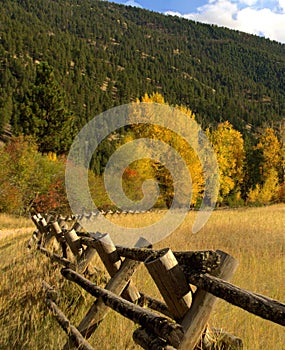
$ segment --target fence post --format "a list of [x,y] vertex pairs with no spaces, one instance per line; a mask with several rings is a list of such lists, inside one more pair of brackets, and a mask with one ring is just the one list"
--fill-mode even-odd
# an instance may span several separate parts
[[[122,262],[120,257],[117,251],[115,246],[110,237],[109,234],[102,234],[98,233],[92,236],[95,240],[94,245],[110,276],[113,277],[117,272],[120,268]],[[123,292],[122,295],[126,299],[134,302],[140,298],[140,294],[136,287],[135,287],[131,281],[130,281],[128,285]],[[140,238],[136,244],[137,247],[142,246],[149,244],[145,239]]]
[[[138,267],[140,262],[127,259],[122,263],[116,252],[115,247],[109,235],[98,234],[91,236],[98,239],[94,242],[98,241],[98,245],[93,245],[96,249],[103,262],[107,264],[108,268],[112,273],[111,277],[112,277],[105,287],[105,289],[110,291],[118,295],[120,295],[126,290],[131,300],[134,301],[138,299],[140,295],[135,286],[129,284],[132,276]],[[109,308],[104,303],[100,297],[93,304],[78,326],[78,330],[88,339],[97,328],[108,312]],[[66,350],[74,349],[74,346],[69,340],[65,345],[63,349]],[[141,246],[146,244],[146,240],[142,239],[138,239],[137,245]]]
[[83,273],[85,272],[88,267],[88,273],[89,273],[93,274],[94,268],[90,267],[89,264],[93,258],[96,253],[96,251],[95,249],[91,247],[87,247],[83,252],[79,260],[78,261],[78,272]]
[[119,269],[121,265],[121,260],[119,255],[116,250],[116,248],[109,235],[110,234],[105,234],[97,233],[91,235],[94,240],[94,242],[93,246],[96,250],[102,261],[106,269],[111,277],[115,275],[115,274]]
[[32,220],[36,226],[39,232],[38,243],[39,245],[44,246],[48,244],[52,238],[52,234],[49,231],[48,223],[47,223],[46,219],[41,216],[41,214],[36,214],[32,216]]
[[[190,309],[185,316],[181,324],[184,330],[185,334],[183,339],[179,347],[179,350],[193,350],[202,338],[203,332],[205,331],[207,324],[209,318],[212,310],[217,299],[216,297],[198,288],[194,295],[193,301]],[[212,274],[216,276],[225,280],[229,280],[233,275],[237,267],[238,263],[233,257],[221,251],[217,251],[221,257],[221,261],[219,267]]]
[[145,264],[146,267],[152,277],[165,301],[175,320],[180,321],[189,309],[192,301],[192,292],[184,274],[175,257],[171,250],[168,248],[162,250],[157,254],[146,259]]
[[72,230],[64,232],[64,236],[72,252],[76,258],[77,259],[79,258],[82,253],[82,248],[80,238],[77,234],[75,230],[72,229]]

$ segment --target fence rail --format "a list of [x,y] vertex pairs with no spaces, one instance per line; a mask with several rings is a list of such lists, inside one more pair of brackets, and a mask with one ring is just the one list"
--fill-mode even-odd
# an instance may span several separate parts
[[[242,339],[208,326],[209,317],[216,301],[220,298],[251,313],[285,327],[285,304],[261,295],[239,288],[229,282],[239,264],[233,257],[222,251],[172,251],[168,248],[157,250],[153,249],[145,239],[140,239],[134,248],[130,248],[114,245],[109,235],[99,233],[93,234],[84,231],[78,221],[78,217],[68,218],[48,216],[44,217],[36,212],[32,217],[36,229],[29,242],[29,248],[36,242],[38,249],[52,261],[63,266],[61,273],[68,280],[77,284],[96,298],[77,327],[73,325],[57,306],[53,297],[55,290],[43,281],[46,292],[46,303],[63,329],[68,335],[67,341],[63,348],[64,350],[80,348],[89,350],[93,348],[87,341],[100,325],[111,308],[140,326],[133,333],[133,340],[144,349],[186,350],[197,349],[214,349],[218,340],[222,349],[243,349]],[[155,299],[138,290],[132,280],[133,276],[140,264],[144,264],[163,297],[164,302]],[[105,288],[96,285],[86,277],[95,273],[91,261],[95,254],[98,254],[110,276]]]

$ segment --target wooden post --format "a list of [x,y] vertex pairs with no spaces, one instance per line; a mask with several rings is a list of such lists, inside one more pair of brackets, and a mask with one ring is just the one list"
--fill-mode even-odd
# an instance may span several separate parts
[[[98,327],[107,314],[109,309],[104,303],[101,298],[98,298],[92,305],[87,313],[78,326],[78,330],[88,339]],[[124,261],[120,269],[117,273],[107,284],[105,288],[110,291],[116,294],[120,295],[127,285],[130,279],[135,271],[139,265],[139,263],[134,261]],[[62,349],[67,350],[75,349],[73,343],[68,341]]]
[[[95,240],[93,247],[94,246],[97,251],[107,270],[110,276],[113,277],[117,272],[120,268],[122,262],[114,244],[110,238],[109,234],[102,234],[98,233],[92,236]],[[132,282],[130,281],[126,289],[123,291],[122,296],[127,299],[134,302],[140,298],[139,292]],[[136,246],[149,245],[149,242],[141,238],[136,244]]]
[[38,222],[40,226],[40,228],[41,226],[43,230],[46,234],[47,225],[47,222],[45,218],[41,218],[41,220],[40,218]]
[[33,215],[31,218],[36,227],[40,233],[41,235],[42,233],[42,232],[41,228],[39,224],[40,220],[37,215]]
[[31,248],[34,241],[35,242],[36,242],[39,247],[41,245],[42,233],[39,224],[39,220],[43,217],[39,217],[37,216],[39,215],[35,214],[31,216],[31,219],[36,227],[36,229],[33,233],[31,238],[28,243],[28,248]]
[[[88,339],[91,335],[97,328],[108,312],[109,310],[99,297],[93,304],[84,318],[79,324],[78,328]],[[110,291],[118,295],[122,294],[123,290],[125,289],[129,282],[133,274],[139,266],[139,262],[129,261],[124,261],[120,269],[114,277],[109,281],[105,287],[105,289]]]
[[97,250],[98,254],[100,257],[110,276],[114,276],[119,269],[121,265],[121,260],[116,250],[116,248],[109,235],[110,234],[105,234],[97,233],[92,235],[92,237],[94,241],[93,247]]
[[[87,247],[83,252],[79,260],[78,261],[78,272],[83,273],[84,273],[87,268],[88,268],[89,264],[93,258],[96,253],[96,251],[95,249],[91,247]],[[89,271],[90,273],[90,270]]]
[[166,341],[152,334],[148,331],[148,332],[144,329],[140,327],[140,328],[136,329],[133,334],[133,340],[144,349],[147,350],[176,350],[175,348],[169,345],[167,345]]
[[152,277],[158,288],[175,320],[179,322],[190,308],[192,300],[192,295],[190,287],[186,279],[184,274],[171,250],[168,248],[162,250],[157,254],[146,259],[145,265]]
[[182,328],[179,324],[171,322],[167,318],[159,316],[152,312],[134,304],[122,298],[106,289],[97,286],[70,269],[62,269],[62,273],[64,277],[76,283],[86,290],[87,292],[96,297],[101,299],[107,306],[120,313],[121,315],[130,319],[134,322],[139,324],[144,328],[165,339],[169,344],[177,347],[183,337],[183,332]]
[[[192,305],[190,309],[185,316],[181,324],[184,330],[185,335],[179,347],[180,350],[193,350],[202,338],[202,336],[217,298],[210,294],[198,288],[194,295]],[[237,267],[238,263],[234,258],[227,254],[221,251],[217,251],[221,258],[221,261],[219,267],[215,272],[216,275],[223,279],[228,280],[232,277]]]
[[62,250],[62,254],[64,258],[67,258],[67,244],[62,229],[59,224],[58,221],[54,221],[53,223],[52,221],[50,228],[60,245]]
[[35,214],[35,215],[32,216],[32,220],[33,222],[36,226],[39,232],[38,239],[38,244],[44,246],[49,242],[52,237],[52,235],[48,235],[49,231],[48,230],[48,226],[46,221],[45,218],[42,217]]
[[58,221],[58,223],[62,230],[68,230],[68,225],[65,220],[62,216],[60,216],[57,221]]
[[29,240],[27,245],[28,249],[31,249],[34,243],[35,243],[39,244],[40,242],[40,234],[38,230],[35,230],[32,235],[32,236]]
[[79,258],[82,253],[82,248],[81,244],[80,237],[77,235],[75,230],[69,230],[71,231],[66,231],[64,232],[64,236],[72,252],[77,259]]
[[58,222],[59,221],[54,221],[51,223],[51,227],[52,229],[54,234],[58,241],[63,238],[63,233],[61,228]]
[[[109,255],[110,259],[106,263],[112,273],[114,273],[111,279],[107,284],[105,288],[110,291],[120,296],[124,290],[131,291],[131,293],[127,292],[131,299],[133,294],[135,299],[137,296],[137,291],[135,287],[129,284],[132,276],[141,262],[125,259],[123,263],[119,263],[113,249],[113,244],[110,238],[106,237],[106,235],[96,234],[93,238],[100,240],[104,238],[103,242],[101,241],[100,245],[92,245],[92,247],[99,247],[99,252],[105,254],[103,247],[104,247],[104,242],[107,242],[106,247],[107,253],[104,259]],[[79,324],[78,328],[83,335],[88,339],[96,329],[107,314],[109,310],[100,297],[93,304],[85,316]],[[74,349],[74,344],[67,342],[63,349],[66,350]],[[139,245],[145,245],[147,241],[141,239],[136,243]],[[114,266],[118,266],[116,273]]]

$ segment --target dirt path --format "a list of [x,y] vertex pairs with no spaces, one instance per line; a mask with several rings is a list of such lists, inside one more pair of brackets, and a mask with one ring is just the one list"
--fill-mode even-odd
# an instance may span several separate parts
[[32,233],[35,229],[35,228],[31,226],[31,227],[20,228],[12,229],[0,229],[0,240],[8,236],[13,235],[18,235],[26,233]]

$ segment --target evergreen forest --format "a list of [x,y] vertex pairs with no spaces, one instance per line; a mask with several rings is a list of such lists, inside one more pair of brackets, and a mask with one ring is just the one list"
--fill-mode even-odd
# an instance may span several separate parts
[[[23,160],[20,150],[36,149],[46,158],[35,163],[35,169],[43,162],[62,160],[67,153],[75,135],[86,123],[100,113],[113,107],[137,101],[166,103],[172,106],[181,106],[192,115],[208,135],[220,159],[221,185],[219,202],[236,205],[240,203],[266,203],[282,199],[285,195],[284,185],[285,45],[277,42],[240,32],[136,8],[98,0],[1,0],[0,8],[0,134],[9,128],[16,139],[14,148],[10,146],[1,149],[0,160],[4,161],[16,154]],[[1,169],[4,181],[0,186],[3,193],[0,211],[8,210],[4,198],[14,196],[16,203],[10,211],[26,207],[35,194],[33,193],[23,200],[19,187],[8,181],[19,170],[13,169]],[[95,178],[99,180],[109,157],[118,146],[118,142],[105,140],[94,155],[91,166]],[[139,133],[148,135],[151,131],[132,129],[121,130],[122,139],[137,137]],[[46,197],[48,192],[57,188],[51,179],[51,167],[46,165],[49,169],[50,180],[46,182],[44,191],[33,191]],[[204,181],[199,180],[194,205],[198,204]],[[168,197],[171,188],[165,175],[161,185]],[[152,176],[161,179],[161,170],[152,165]],[[226,155],[222,153],[223,143],[232,147]],[[143,164],[135,164],[131,170],[140,173]],[[136,183],[128,187],[133,190],[140,184]]]

